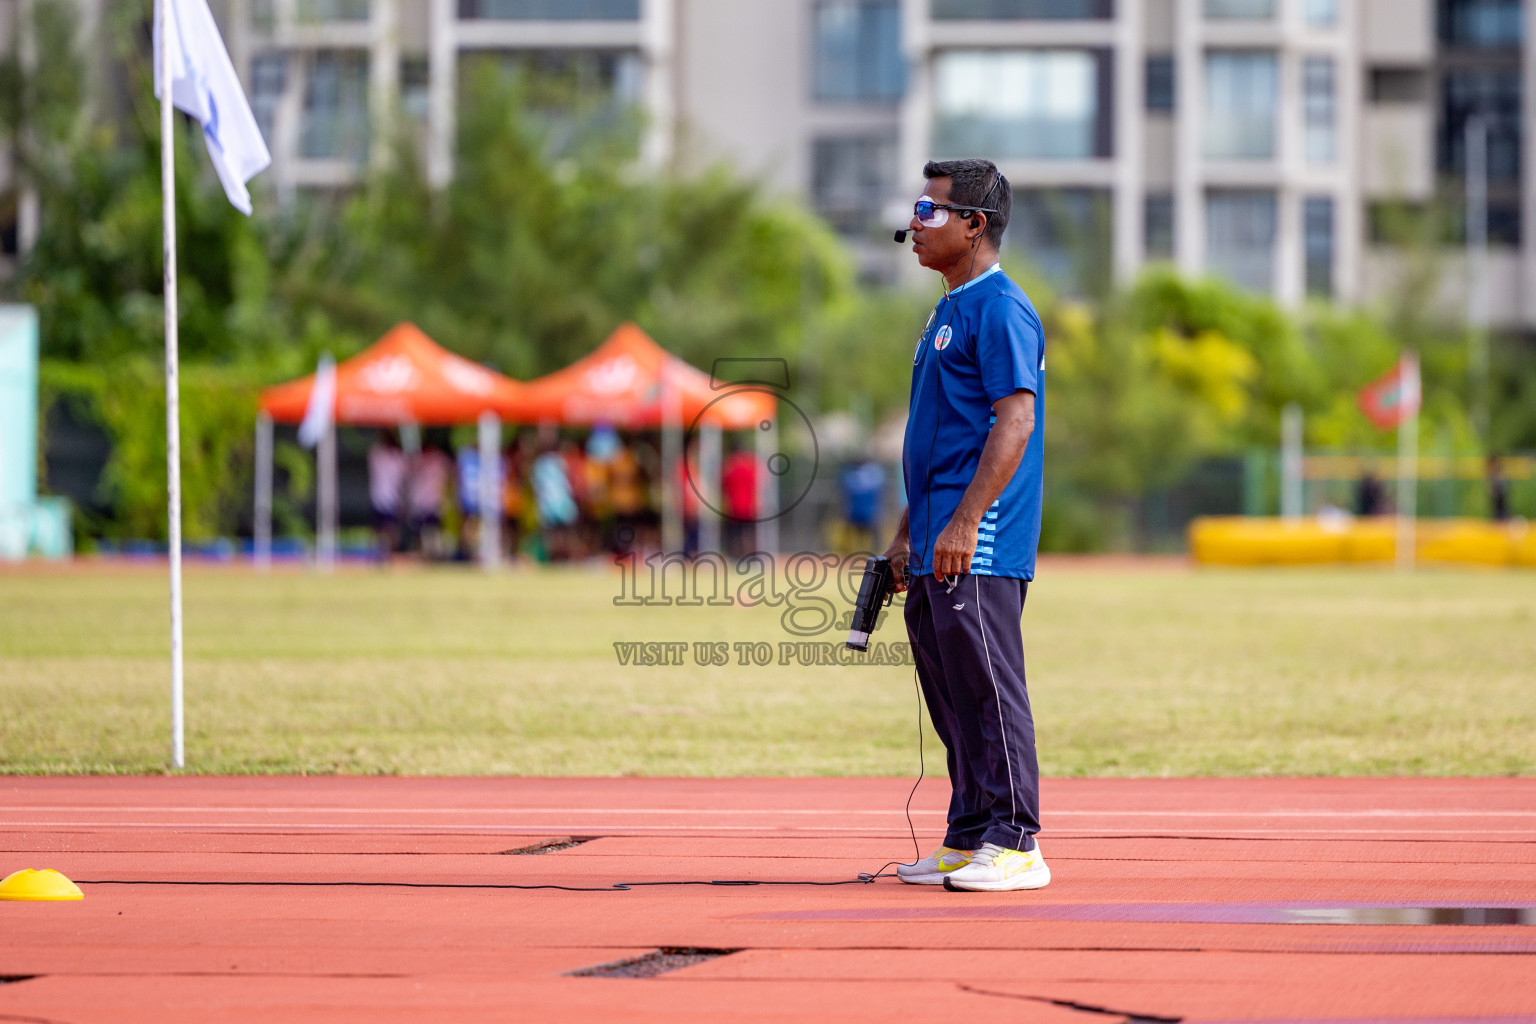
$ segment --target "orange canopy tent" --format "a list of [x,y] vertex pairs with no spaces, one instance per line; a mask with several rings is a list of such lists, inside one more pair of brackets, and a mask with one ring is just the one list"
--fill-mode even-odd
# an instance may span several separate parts
[[[441,425],[474,422],[486,411],[504,417],[517,401],[522,388],[518,382],[450,352],[439,345],[409,322],[396,325],[372,346],[336,365],[335,422],[349,425],[382,426],[406,424]],[[275,422],[298,423],[304,418],[314,384],[314,374],[263,390],[260,409]]]
[[757,429],[763,421],[775,419],[778,404],[770,391],[755,389],[719,390],[708,375],[665,351],[638,326],[629,322],[617,328],[596,350],[567,367],[521,386],[505,416],[526,423],[551,422],[569,425],[607,424],[632,429],[663,427],[664,403],[674,394],[681,426],[706,425],[727,430]]
[[[481,465],[496,466],[500,447],[500,420],[516,402],[522,384],[445,350],[412,323],[399,323],[370,347],[336,365],[332,423],[360,426],[443,425],[479,422]],[[255,551],[258,567],[270,561],[272,486],[272,423],[302,423],[317,381],[312,375],[265,389],[261,394],[256,443],[257,450]],[[334,558],[338,525],[336,447],[334,429],[327,429],[318,446],[317,557],[321,567],[329,566]],[[494,516],[481,531],[481,559],[488,567],[494,565],[499,544]],[[498,499],[498,473],[481,473],[479,499],[484,507],[493,507]]]
[[[777,398],[766,388],[714,383],[710,376],[666,352],[637,325],[627,322],[616,329],[594,352],[563,369],[523,385],[507,417],[525,423],[551,422],[566,425],[606,424],[627,429],[660,429],[662,438],[663,485],[662,520],[664,545],[670,550],[682,549],[681,486],[692,486],[712,511],[718,501],[722,451],[721,430],[752,431],[763,458],[776,437]],[[777,484],[772,472],[759,473],[758,547],[763,550],[777,550],[775,514],[766,510],[777,509]],[[680,477],[684,433],[697,428],[699,441],[699,478],[684,484]],[[710,513],[700,517],[700,544],[705,551],[718,549],[719,517]]]

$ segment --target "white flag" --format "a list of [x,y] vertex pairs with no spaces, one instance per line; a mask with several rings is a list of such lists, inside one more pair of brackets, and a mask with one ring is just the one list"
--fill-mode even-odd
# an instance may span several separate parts
[[304,448],[314,448],[330,429],[334,416],[336,393],[336,366],[333,358],[328,351],[322,355],[317,367],[304,417],[298,429],[298,439]]
[[160,25],[162,4],[169,3],[169,41],[172,70],[172,99],[175,106],[201,123],[210,157],[231,203],[248,216],[253,211],[246,183],[271,164],[271,158],[206,0],[156,0],[155,37],[156,97],[163,97]]

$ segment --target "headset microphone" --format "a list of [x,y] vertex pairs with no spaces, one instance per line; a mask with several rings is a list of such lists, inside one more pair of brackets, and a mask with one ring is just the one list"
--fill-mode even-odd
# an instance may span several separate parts
[[902,230],[897,230],[894,235],[894,241],[899,244],[905,244],[909,230],[904,229]]

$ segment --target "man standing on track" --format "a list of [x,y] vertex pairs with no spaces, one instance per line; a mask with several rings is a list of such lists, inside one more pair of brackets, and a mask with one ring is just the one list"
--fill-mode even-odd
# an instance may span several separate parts
[[999,249],[1012,204],[1008,181],[989,160],[956,160],[926,164],[927,187],[909,223],[919,264],[943,275],[946,293],[931,315],[916,348],[903,460],[908,504],[888,554],[902,587],[904,565],[913,570],[905,614],[923,694],[934,726],[946,749],[952,792],[945,843],[928,858],[897,868],[902,882],[978,891],[1033,889],[1047,885],[1051,876],[1034,837],[1039,828],[1038,772],[1033,721],[1026,686],[1020,621],[1029,581],[1033,578],[1041,522],[1044,341],[1041,322],[1027,295],[1000,270]]

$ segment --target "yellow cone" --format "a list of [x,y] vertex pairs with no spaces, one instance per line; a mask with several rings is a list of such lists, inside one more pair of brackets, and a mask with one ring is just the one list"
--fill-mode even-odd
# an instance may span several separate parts
[[23,869],[13,873],[0,882],[0,901],[60,901],[83,900],[83,893],[72,881],[57,871],[50,869],[35,870]]

